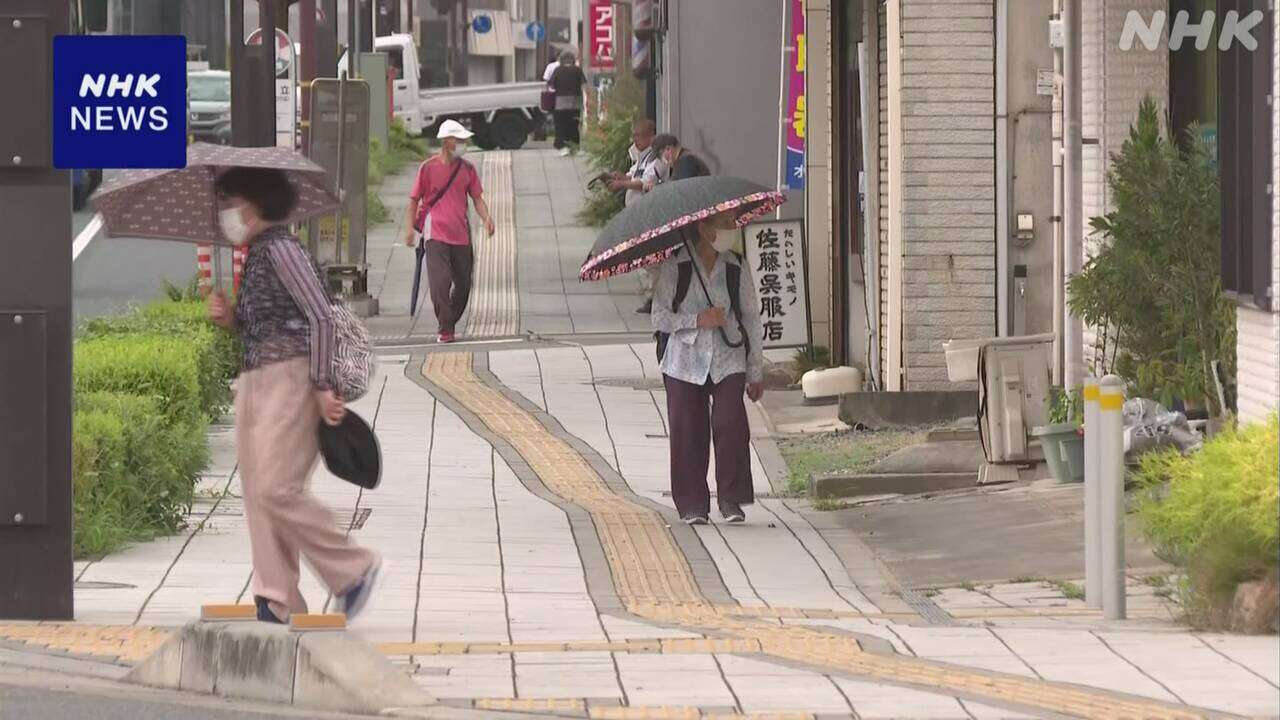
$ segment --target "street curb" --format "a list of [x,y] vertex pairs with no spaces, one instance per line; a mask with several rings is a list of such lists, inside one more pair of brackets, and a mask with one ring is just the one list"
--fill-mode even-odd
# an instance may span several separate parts
[[167,689],[187,691],[238,699],[272,702],[316,710],[376,714],[387,710],[431,706],[436,699],[367,643],[357,640],[344,632],[295,632],[285,626],[257,622],[189,623],[123,678],[125,682]]

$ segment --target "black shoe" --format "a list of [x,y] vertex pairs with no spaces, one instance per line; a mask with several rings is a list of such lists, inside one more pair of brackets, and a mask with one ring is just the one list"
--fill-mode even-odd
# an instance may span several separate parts
[[728,501],[719,501],[718,504],[720,513],[727,523],[741,523],[745,522],[745,513],[740,504]]
[[686,524],[691,526],[698,525],[706,525],[710,522],[707,514],[695,513],[690,513],[682,516],[682,521]]
[[651,314],[652,310],[652,299],[648,299],[638,309],[637,307],[636,313],[641,314]]
[[279,618],[270,608],[269,601],[266,597],[254,596],[255,603],[257,610],[257,620],[263,622],[275,624],[285,624],[285,621]]

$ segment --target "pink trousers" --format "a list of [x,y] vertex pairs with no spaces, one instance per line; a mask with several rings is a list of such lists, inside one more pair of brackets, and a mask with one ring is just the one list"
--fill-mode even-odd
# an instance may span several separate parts
[[251,541],[254,594],[268,599],[274,613],[283,620],[290,613],[307,613],[307,604],[299,590],[300,555],[304,556],[326,587],[337,596],[351,587],[374,564],[376,555],[349,540],[327,507],[308,491],[308,481],[319,460],[317,429],[320,421],[306,358],[298,358],[243,372],[238,380],[236,396],[236,439],[245,514]]

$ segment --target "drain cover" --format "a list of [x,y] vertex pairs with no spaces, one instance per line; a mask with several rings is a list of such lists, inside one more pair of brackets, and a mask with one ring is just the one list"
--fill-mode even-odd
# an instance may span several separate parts
[[954,625],[954,619],[946,611],[920,592],[909,589],[902,589],[899,594],[905,602],[915,610],[927,621],[931,624],[949,626]]
[[371,513],[371,508],[359,508],[356,513],[350,525],[350,529],[357,530],[362,529]]

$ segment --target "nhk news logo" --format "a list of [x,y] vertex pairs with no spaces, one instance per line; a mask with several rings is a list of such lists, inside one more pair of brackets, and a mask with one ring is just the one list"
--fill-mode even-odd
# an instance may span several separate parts
[[186,165],[186,40],[180,36],[59,36],[54,38],[54,78],[52,119],[54,164],[60,168],[178,168]]
[[[1168,31],[1170,50],[1179,51],[1186,40],[1193,40],[1196,51],[1206,51],[1213,42],[1222,53],[1230,50],[1233,44],[1239,43],[1246,51],[1257,51],[1258,43],[1253,31],[1268,17],[1261,9],[1244,13],[1231,9],[1220,17],[1212,10],[1204,11],[1198,21],[1194,22],[1190,12],[1183,10],[1177,13]],[[1168,13],[1160,9],[1152,13],[1149,21],[1139,10],[1130,10],[1126,16],[1120,39],[1120,50],[1127,51],[1134,49],[1136,39],[1149,51],[1160,50],[1161,41],[1168,19]]]

